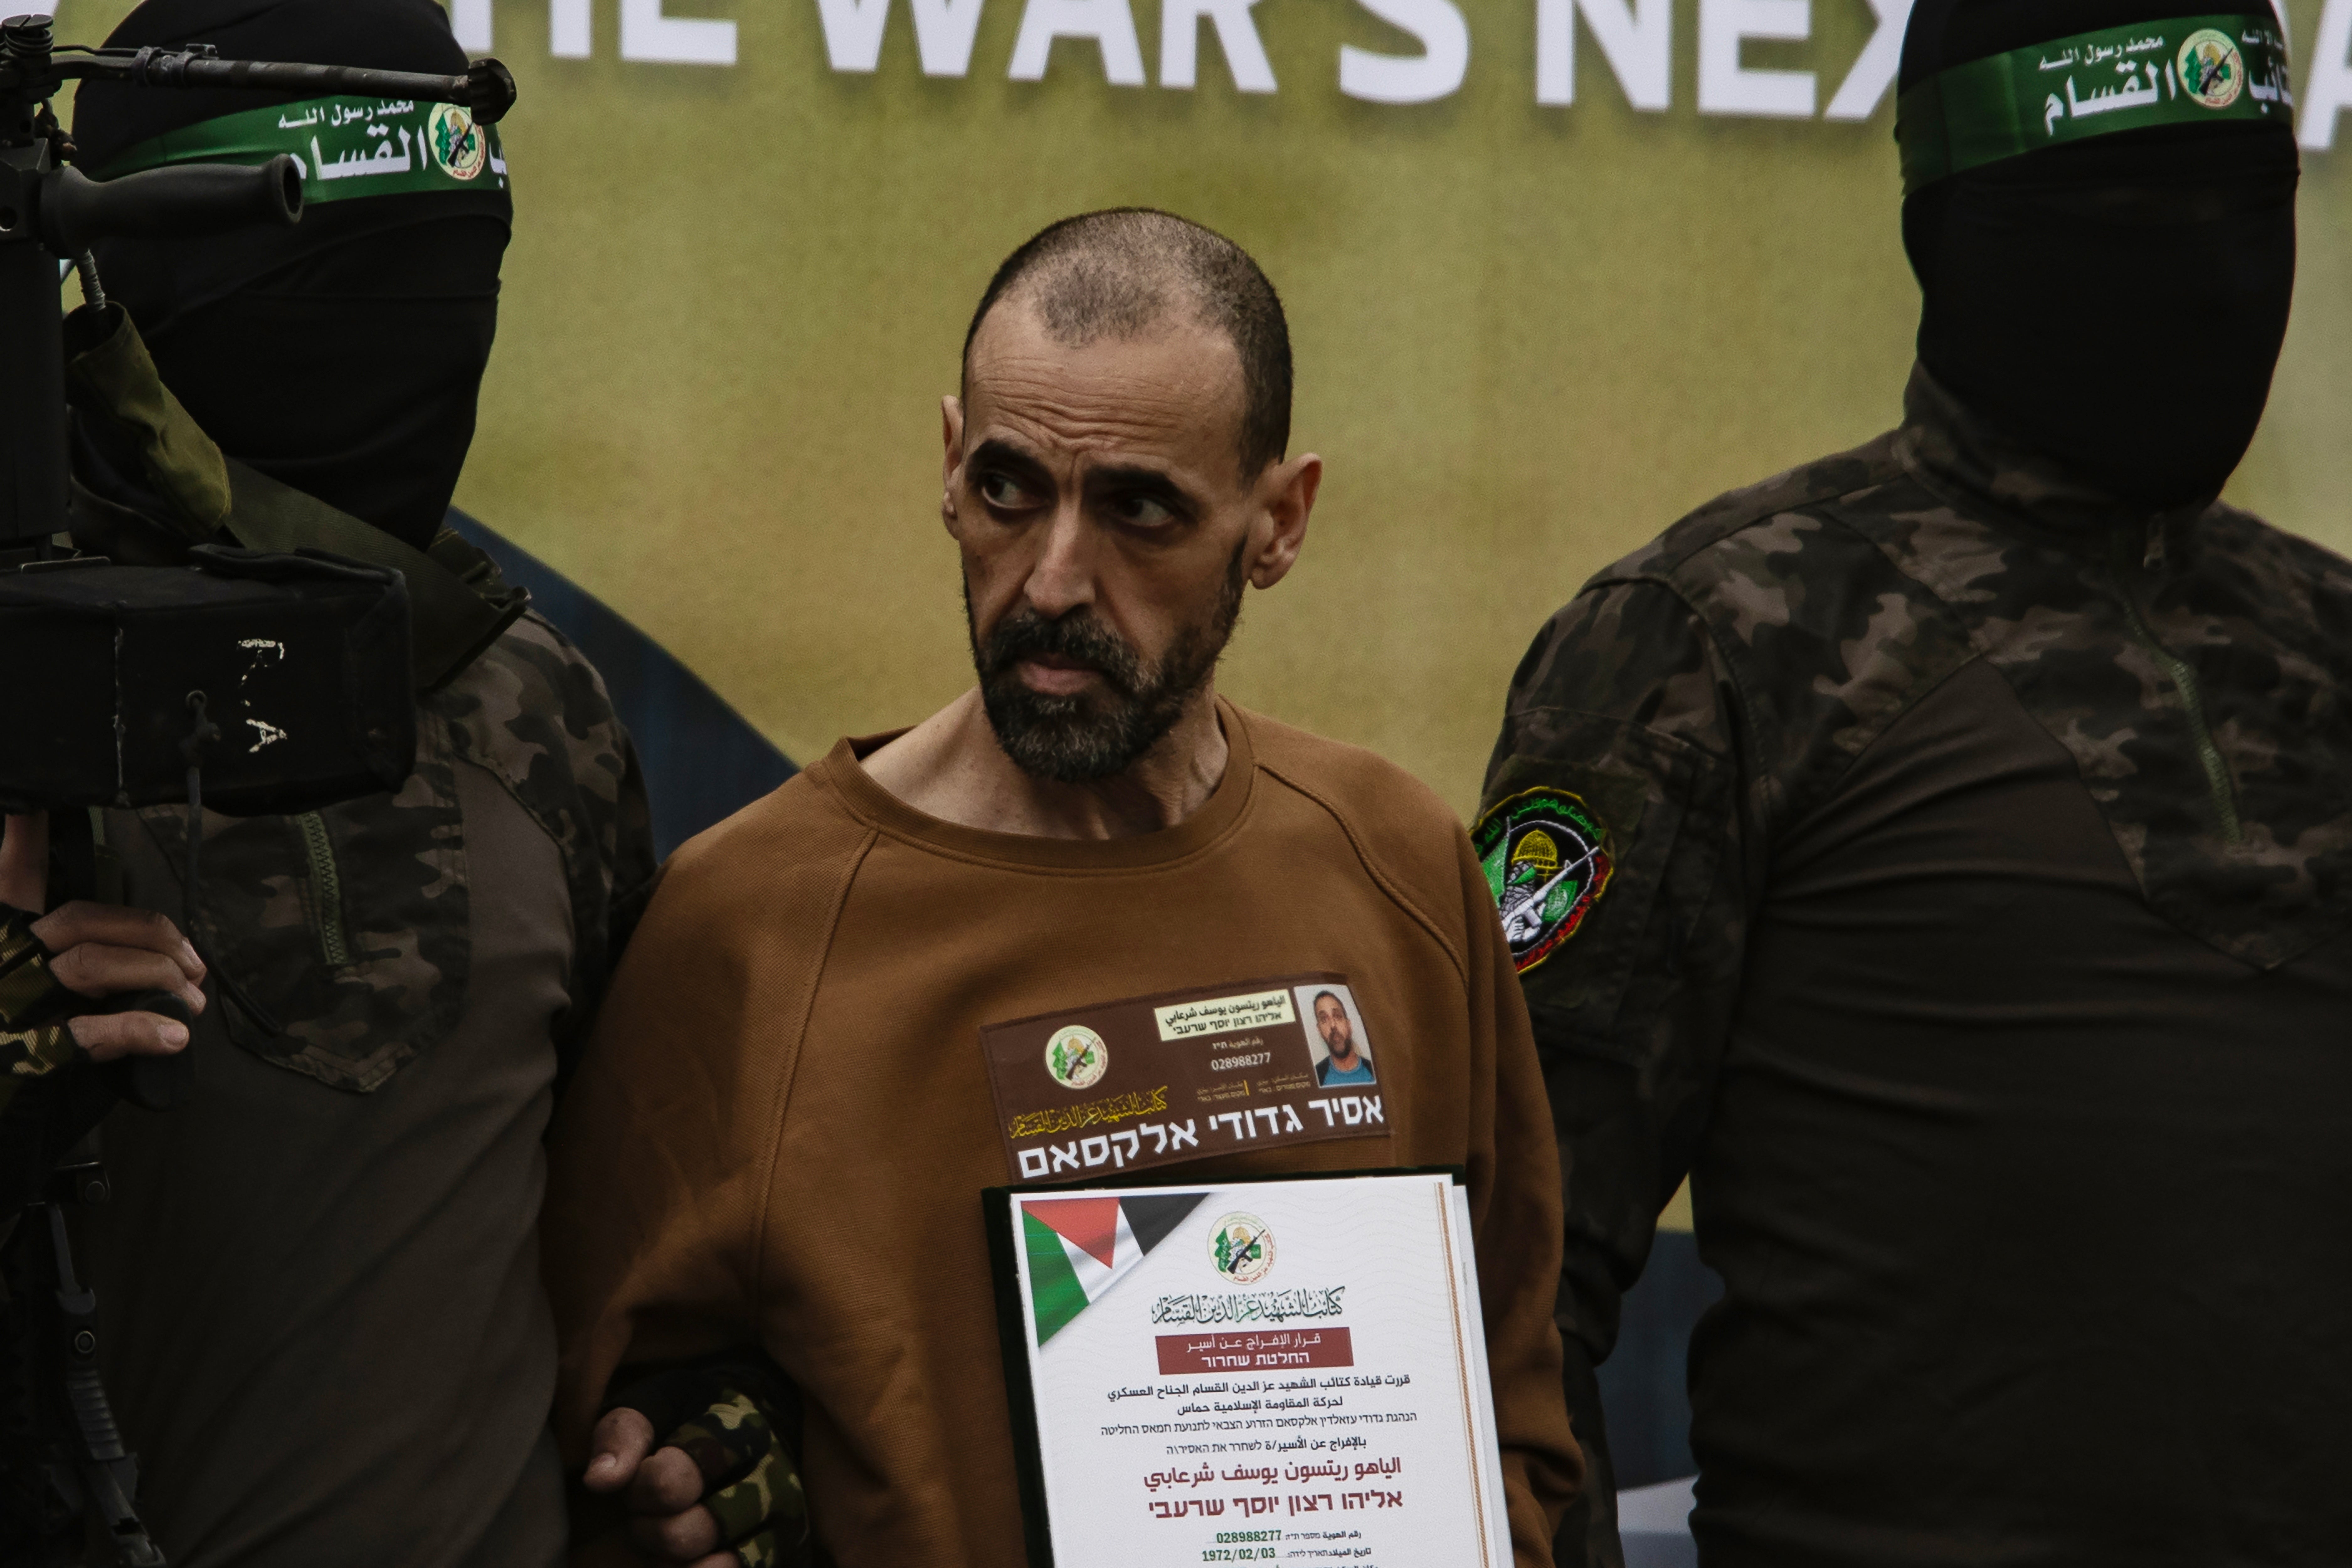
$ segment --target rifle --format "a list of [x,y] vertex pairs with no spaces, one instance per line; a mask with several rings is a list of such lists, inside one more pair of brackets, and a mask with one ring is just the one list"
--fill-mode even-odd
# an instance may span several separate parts
[[[106,855],[93,831],[100,810],[186,800],[191,811],[185,889],[192,911],[199,896],[201,820],[208,768],[217,808],[246,812],[299,810],[397,786],[414,768],[405,588],[398,573],[308,552],[285,557],[201,545],[183,566],[129,566],[76,553],[70,541],[65,320],[59,289],[70,267],[101,323],[109,308],[90,246],[105,237],[191,235],[300,221],[303,171],[285,153],[257,166],[190,163],[98,182],[82,173],[50,102],[66,82],[97,79],[156,89],[233,89],[454,103],[486,125],[502,118],[517,96],[511,73],[489,58],[456,76],[220,57],[214,47],[106,49],[58,45],[46,15],[0,21],[0,664],[20,674],[0,687],[0,810],[50,812],[58,896],[106,897]],[[71,1144],[54,1166],[36,1163],[26,1190],[0,1193],[0,1563],[31,1568],[77,1563],[100,1535],[106,1560],[131,1568],[163,1568],[165,1559],[136,1511],[137,1469],[101,1386],[96,1297],[78,1278],[67,1211],[110,1197],[95,1125],[118,1095],[158,1110],[186,1098],[190,1064],[184,1052],[101,1081],[85,1060],[65,1071],[37,1130],[14,1111],[0,1131],[39,1153]],[[247,723],[319,740],[297,746],[226,747],[223,728]],[[299,677],[256,689],[257,641]],[[160,1012],[176,1009],[152,998],[117,998]]]

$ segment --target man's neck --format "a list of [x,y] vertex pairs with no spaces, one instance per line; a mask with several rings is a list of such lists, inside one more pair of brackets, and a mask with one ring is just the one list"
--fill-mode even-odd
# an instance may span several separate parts
[[868,776],[905,804],[937,819],[979,830],[1043,838],[1108,840],[1139,836],[1177,826],[1206,804],[1223,777],[1229,748],[1216,715],[1213,686],[1204,686],[1165,736],[1126,770],[1108,779],[1066,784],[1028,773],[1013,762],[999,745],[976,687],[862,760]]

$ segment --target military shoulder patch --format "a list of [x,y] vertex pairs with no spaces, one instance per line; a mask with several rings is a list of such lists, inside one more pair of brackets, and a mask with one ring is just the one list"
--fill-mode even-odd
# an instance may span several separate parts
[[1524,973],[1537,966],[1576,933],[1607,888],[1614,868],[1603,823],[1580,797],[1566,790],[1538,787],[1505,798],[1481,816],[1472,831],[1473,842],[1498,908],[1517,971]]

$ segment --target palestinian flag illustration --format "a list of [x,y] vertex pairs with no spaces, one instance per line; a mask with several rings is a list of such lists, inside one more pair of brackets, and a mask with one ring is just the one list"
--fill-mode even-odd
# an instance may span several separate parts
[[1038,1343],[1042,1346],[1130,1270],[1209,1196],[1204,1192],[1142,1196],[1030,1199],[1020,1204]]

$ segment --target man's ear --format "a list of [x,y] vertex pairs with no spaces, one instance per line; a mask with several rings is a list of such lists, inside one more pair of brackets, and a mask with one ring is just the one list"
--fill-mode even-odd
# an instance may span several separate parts
[[960,472],[962,461],[961,444],[964,419],[960,397],[950,394],[941,398],[943,453],[941,514],[943,523],[952,534],[957,521],[955,497],[960,486]]
[[1254,550],[1249,562],[1249,580],[1260,590],[1270,588],[1283,580],[1295,563],[1302,547],[1324,469],[1321,457],[1309,452],[1268,466],[1255,486],[1264,537]]

